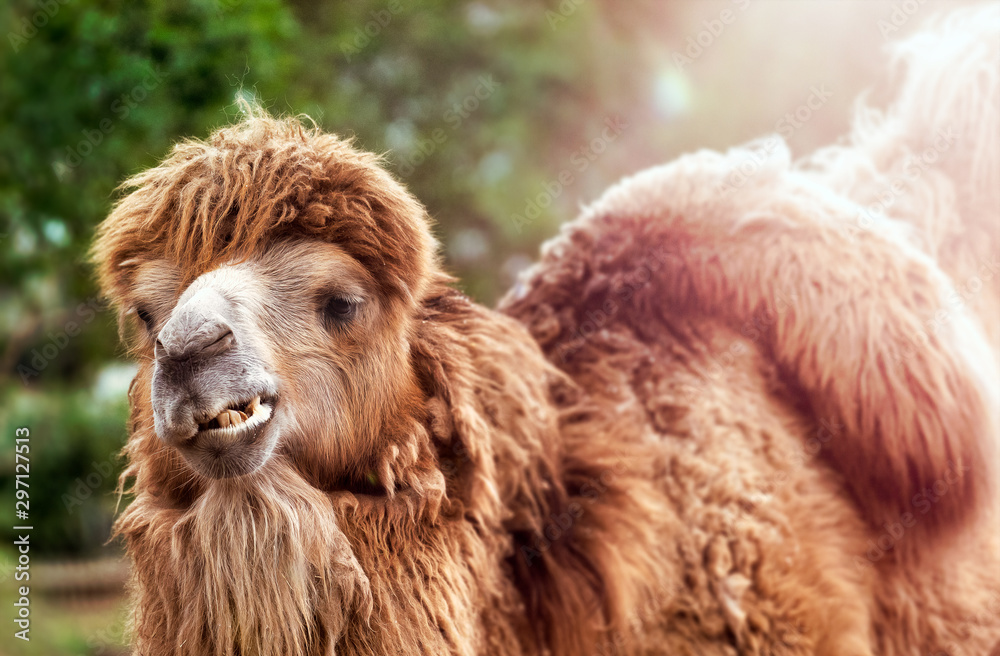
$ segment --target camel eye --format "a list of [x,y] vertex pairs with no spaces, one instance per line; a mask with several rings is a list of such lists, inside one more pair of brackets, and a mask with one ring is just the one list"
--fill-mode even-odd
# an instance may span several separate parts
[[136,314],[143,323],[148,331],[152,332],[154,325],[154,319],[150,312],[144,308],[136,308]]
[[342,296],[333,296],[328,299],[323,307],[323,316],[325,321],[329,324],[336,326],[343,325],[352,319],[356,315],[360,302],[354,299]]

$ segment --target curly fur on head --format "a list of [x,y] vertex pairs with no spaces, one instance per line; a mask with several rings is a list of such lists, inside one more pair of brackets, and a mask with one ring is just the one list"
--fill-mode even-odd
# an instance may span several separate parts
[[[996,173],[996,160],[974,140],[960,140],[936,169],[899,190],[899,213],[859,230],[853,224],[875,189],[926,144],[924,131],[952,121],[996,140],[995,121],[971,117],[965,86],[931,70],[920,48],[945,48],[978,93],[997,99],[996,75],[927,35],[900,50],[911,67],[899,97],[881,119],[859,119],[854,143],[795,166],[779,138],[722,154],[701,151],[621,182],[569,224],[494,313],[456,292],[438,264],[424,209],[368,155],[335,136],[257,111],[203,141],[184,141],[159,165],[128,180],[127,193],[99,230],[94,250],[103,289],[116,304],[140,365],[132,389],[127,471],[135,498],[115,525],[133,561],[134,646],[141,656],[306,656],[407,654],[597,656],[665,653],[854,656],[947,652],[986,653],[1000,638],[1000,585],[1000,535],[995,507],[997,350],[983,335],[989,301],[948,306],[947,320],[929,325],[960,283],[961,255],[984,247],[971,237],[988,224],[997,193],[979,178]],[[963,228],[939,252],[929,248],[940,214],[922,214],[921,197],[941,200]],[[920,98],[943,85],[940,111],[922,108]],[[992,58],[995,44],[978,32],[973,53]],[[754,175],[738,179],[749,156],[758,162]]]
[[177,263],[187,283],[219,262],[247,258],[279,240],[297,236],[337,243],[375,275],[387,295],[401,298],[411,306],[421,297],[435,267],[435,243],[429,231],[429,220],[421,205],[390,175],[381,168],[377,156],[351,148],[351,143],[293,119],[275,120],[258,108],[243,106],[247,118],[235,125],[220,129],[207,142],[191,140],[179,143],[160,165],[137,174],[121,185],[129,191],[99,230],[95,244],[101,287],[122,296],[128,289],[130,268],[146,259],[165,258]]

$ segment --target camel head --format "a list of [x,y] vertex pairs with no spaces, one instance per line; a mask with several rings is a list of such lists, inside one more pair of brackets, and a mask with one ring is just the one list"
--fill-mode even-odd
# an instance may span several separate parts
[[408,342],[414,312],[434,269],[432,242],[423,208],[375,164],[377,159],[332,136],[315,134],[296,124],[261,117],[218,132],[210,142],[188,142],[177,146],[167,161],[129,181],[135,187],[103,225],[97,247],[103,284],[117,304],[143,370],[139,379],[148,378],[155,435],[195,473],[207,480],[236,477],[256,471],[280,450],[306,478],[322,486],[334,478],[371,479],[377,447],[414,402]]

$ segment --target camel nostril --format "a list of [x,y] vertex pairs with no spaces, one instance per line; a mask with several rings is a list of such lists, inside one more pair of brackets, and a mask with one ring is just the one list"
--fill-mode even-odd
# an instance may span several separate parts
[[158,359],[185,360],[194,357],[205,358],[219,355],[235,347],[235,336],[228,324],[220,320],[208,319],[195,326],[188,325],[184,326],[170,334],[161,334],[156,355]]
[[232,327],[224,314],[225,306],[218,308],[219,295],[203,290],[175,313],[159,333],[154,351],[158,360],[163,361],[169,360],[182,361],[195,357],[206,358],[220,355],[236,346],[236,338]]
[[213,342],[209,345],[205,346],[203,350],[221,351],[230,348],[235,342],[235,337],[231,329],[227,327],[221,335]]

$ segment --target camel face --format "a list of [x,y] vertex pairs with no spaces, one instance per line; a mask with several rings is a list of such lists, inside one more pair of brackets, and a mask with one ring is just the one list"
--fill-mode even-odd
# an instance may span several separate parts
[[437,271],[435,244],[424,208],[368,154],[354,149],[349,141],[304,128],[297,122],[258,117],[214,134],[210,141],[179,143],[161,165],[142,172],[127,183],[133,188],[101,226],[94,251],[103,290],[120,310],[121,325],[140,367],[133,389],[133,419],[154,464],[144,469],[179,503],[189,503],[209,481],[260,475],[275,456],[319,491],[389,489],[403,465],[394,456],[411,452],[398,446],[410,435],[421,396],[410,355],[416,313]]
[[[389,321],[370,273],[334,244],[289,240],[275,245],[251,259],[220,264],[179,290],[177,271],[167,260],[156,260],[140,266],[136,274],[136,313],[145,325],[144,348],[151,349],[153,363],[151,398],[156,436],[178,452],[197,473],[212,479],[229,478],[254,473],[278,450],[302,465],[303,473],[323,488],[348,470],[357,469],[369,455],[373,437],[365,431],[379,419],[377,410],[392,404],[400,392],[397,385],[408,378],[403,322],[398,316]],[[362,386],[355,383],[365,379],[380,382]],[[364,372],[379,372],[377,378],[365,377]]]

